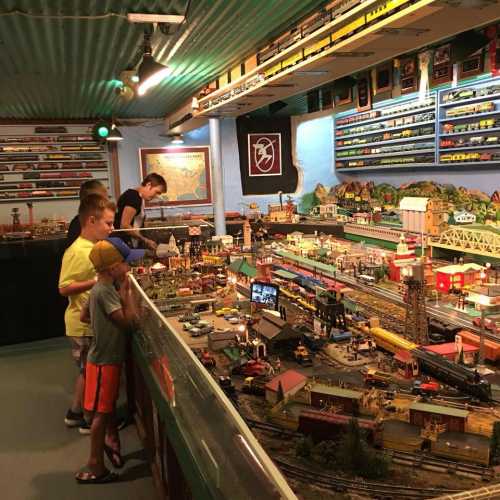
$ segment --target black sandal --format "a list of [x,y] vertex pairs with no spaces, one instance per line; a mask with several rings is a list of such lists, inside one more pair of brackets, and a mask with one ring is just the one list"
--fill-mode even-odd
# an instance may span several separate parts
[[76,481],[80,484],[104,484],[109,483],[115,481],[119,478],[118,474],[106,469],[104,473],[98,476],[88,469],[78,472],[75,476]]
[[106,455],[110,461],[113,466],[114,467],[119,469],[123,467],[124,465],[124,461],[122,456],[120,452],[116,450],[105,444],[104,447],[104,451]]

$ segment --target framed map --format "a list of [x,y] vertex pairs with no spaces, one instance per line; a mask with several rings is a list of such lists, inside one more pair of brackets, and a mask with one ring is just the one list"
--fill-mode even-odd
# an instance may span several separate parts
[[196,147],[139,148],[142,178],[151,173],[157,173],[163,176],[167,183],[167,193],[161,196],[158,201],[149,202],[148,206],[158,206],[203,205],[212,203],[210,176],[209,146],[198,146]]

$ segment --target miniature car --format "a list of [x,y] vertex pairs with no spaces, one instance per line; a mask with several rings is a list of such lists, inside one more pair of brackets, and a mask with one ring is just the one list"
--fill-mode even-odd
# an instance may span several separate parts
[[232,317],[227,318],[227,321],[231,324],[238,324],[240,321],[239,317],[232,316]]
[[254,377],[258,376],[263,375],[268,371],[266,365],[259,361],[251,360],[244,365],[241,369],[242,374],[247,377]]
[[185,322],[196,323],[200,318],[198,314],[189,313],[186,313],[180,317],[179,318],[180,323],[181,322]]
[[224,307],[215,311],[216,316],[224,316],[231,313],[231,308],[227,307]]
[[412,391],[413,394],[426,395],[433,394],[437,394],[440,389],[440,384],[434,381],[424,382],[419,380],[415,380],[413,384]]
[[201,336],[206,335],[212,332],[213,328],[211,325],[205,325],[207,326],[199,327],[197,326],[193,328],[189,331],[189,333],[191,337],[197,337]]
[[194,328],[195,325],[189,322],[186,322],[182,324],[182,326],[184,331],[189,331]]

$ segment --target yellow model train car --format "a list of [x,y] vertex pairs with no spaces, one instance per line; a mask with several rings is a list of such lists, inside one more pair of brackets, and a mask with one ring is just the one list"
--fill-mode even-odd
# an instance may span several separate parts
[[303,59],[303,54],[302,50],[300,50],[282,61],[282,70],[283,70],[298,63],[299,62]]
[[320,51],[329,46],[331,42],[331,38],[329,34],[327,37],[309,46],[304,48],[304,57],[309,57],[320,52]]
[[369,23],[381,17],[390,13],[405,4],[409,3],[410,0],[389,0],[380,5],[376,8],[370,11],[366,15],[366,22]]
[[419,346],[394,333],[379,327],[374,327],[369,329],[369,333],[374,339],[378,347],[380,347],[391,353],[395,354],[401,350],[410,351]]
[[281,66],[281,62],[280,62],[276,64],[264,71],[264,76],[265,78],[269,78],[281,71],[282,67]]

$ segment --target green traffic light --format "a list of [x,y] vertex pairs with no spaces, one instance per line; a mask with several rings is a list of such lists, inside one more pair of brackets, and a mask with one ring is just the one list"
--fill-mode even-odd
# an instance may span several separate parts
[[97,131],[100,138],[106,138],[109,134],[110,131],[108,127],[106,126],[100,126]]

